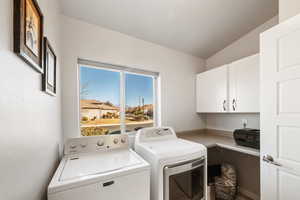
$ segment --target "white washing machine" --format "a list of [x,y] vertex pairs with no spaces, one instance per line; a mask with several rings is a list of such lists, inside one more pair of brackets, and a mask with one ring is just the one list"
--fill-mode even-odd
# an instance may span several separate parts
[[138,131],[135,143],[135,151],[151,164],[151,190],[150,194],[151,200],[203,200],[207,198],[207,152],[206,147],[200,144],[177,138],[176,134],[172,128],[168,127],[163,127],[159,128],[145,128]]
[[113,135],[111,136],[101,136],[74,138],[67,141],[65,145],[64,156],[48,187],[48,200],[97,200],[101,199],[118,200],[150,200],[150,168],[149,164],[132,150],[128,146],[128,135]]

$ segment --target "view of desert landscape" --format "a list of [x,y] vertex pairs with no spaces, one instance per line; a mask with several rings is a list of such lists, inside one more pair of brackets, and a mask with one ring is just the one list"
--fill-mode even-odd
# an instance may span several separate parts
[[[154,109],[153,105],[154,99],[153,78],[154,77],[131,73],[122,73],[119,71],[83,66],[80,67],[80,120],[81,136],[88,136],[97,135],[118,134],[128,132],[136,131],[141,128],[146,127],[150,127],[154,125]],[[123,90],[124,94],[121,94]]]
[[[81,134],[84,136],[98,135],[113,134],[120,134],[120,126],[121,122],[120,117],[120,107],[116,106],[109,102],[103,102],[95,100],[81,100]],[[140,128],[153,126],[153,105],[152,104],[148,105],[144,105],[133,107],[127,107],[125,116],[126,132],[138,130]]]

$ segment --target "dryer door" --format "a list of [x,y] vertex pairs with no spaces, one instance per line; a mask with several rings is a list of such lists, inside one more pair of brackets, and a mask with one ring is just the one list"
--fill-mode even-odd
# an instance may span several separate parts
[[164,194],[165,200],[200,200],[205,199],[205,186],[206,188],[205,180],[205,159],[199,159],[192,161],[174,165],[164,167]]

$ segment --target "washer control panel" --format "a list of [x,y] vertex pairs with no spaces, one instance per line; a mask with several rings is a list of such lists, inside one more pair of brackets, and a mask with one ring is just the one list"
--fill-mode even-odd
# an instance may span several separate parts
[[93,136],[88,136],[76,138],[72,138],[67,140],[64,146],[64,155],[79,153],[93,152],[106,151],[113,149],[124,148],[129,148],[129,146],[128,135],[124,134],[119,134],[117,135],[113,135]]

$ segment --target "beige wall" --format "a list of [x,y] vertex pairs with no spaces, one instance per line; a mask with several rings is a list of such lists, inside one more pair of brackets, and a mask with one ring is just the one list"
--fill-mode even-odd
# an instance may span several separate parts
[[[46,199],[46,190],[52,174],[57,166],[59,155],[59,147],[62,141],[61,121],[60,74],[60,67],[58,64],[58,86],[57,96],[53,97],[41,91],[42,84],[40,75],[13,53],[13,0],[0,0],[0,23],[1,27],[0,38],[0,89],[1,93],[0,100],[0,164],[0,200],[37,200]],[[57,0],[37,0],[44,15],[44,26],[45,34],[50,41],[60,61],[59,36],[60,25],[59,24],[59,4]]]
[[[278,24],[278,16],[276,16],[266,22],[250,32],[227,47],[217,53],[206,60],[206,70],[208,70],[234,61],[251,55],[259,53],[259,35],[266,30]],[[259,128],[259,114],[206,114],[206,127],[210,129],[217,129],[231,131],[238,128],[242,128],[242,120],[245,119],[248,121],[248,127],[253,128]]]
[[204,70],[204,60],[197,57],[192,56],[148,42],[111,30],[67,17],[61,16],[62,27],[63,65],[62,71],[63,89],[63,125],[65,137],[79,136],[79,110],[77,73],[78,74],[77,58],[89,59],[90,60],[126,66],[160,72],[161,92],[161,117],[162,125],[172,126],[177,131],[199,129],[204,127],[204,122],[200,116],[196,114],[195,80],[196,74]]
[[300,1],[298,0],[279,0],[279,21],[282,22],[289,18],[294,16],[300,13]]

